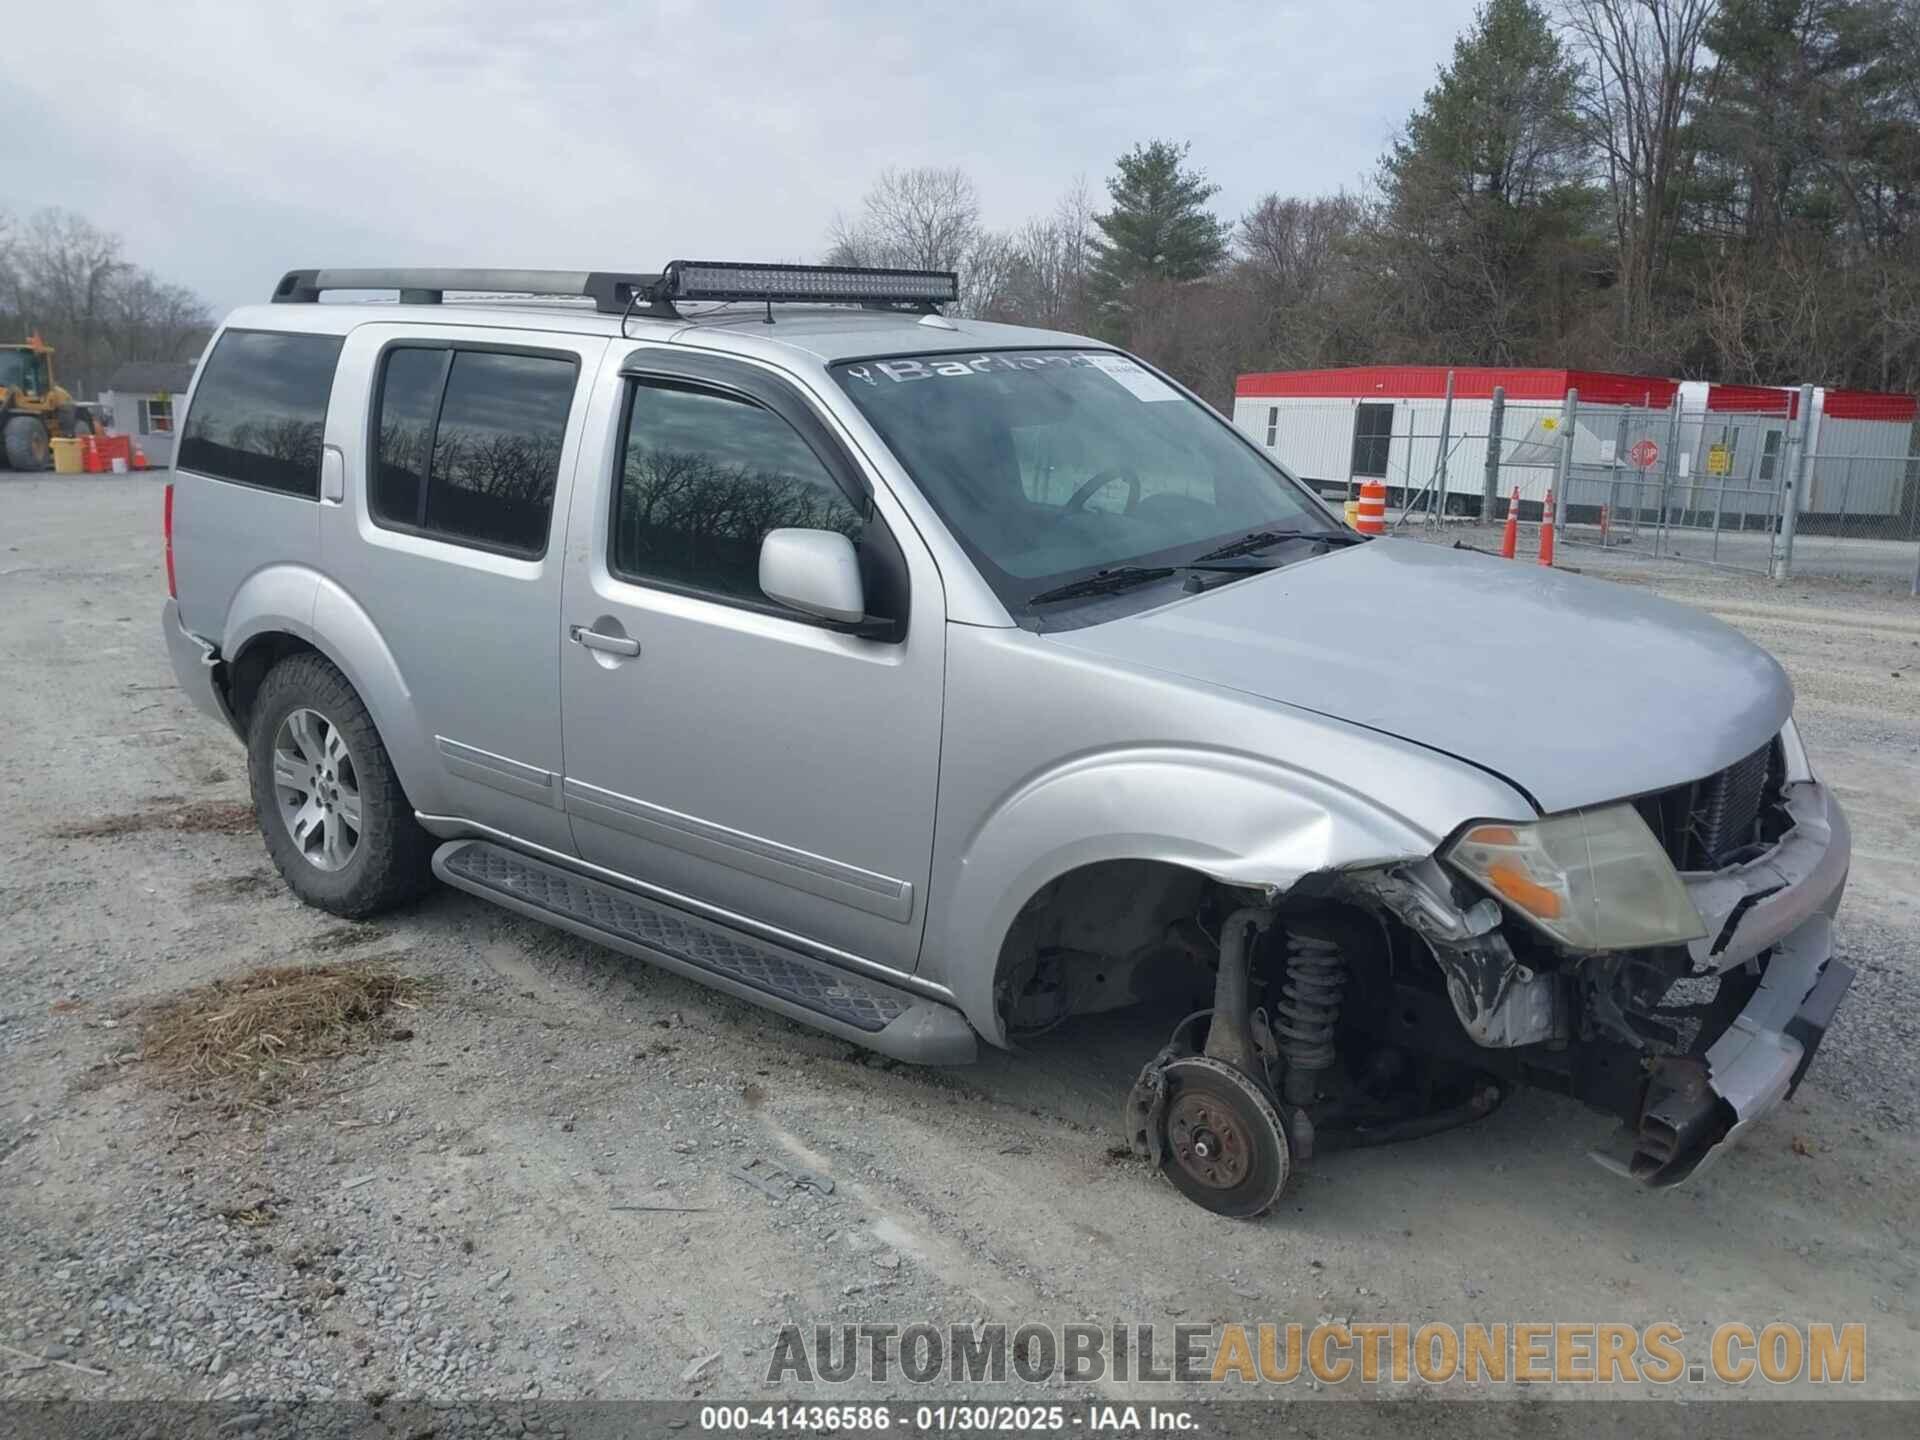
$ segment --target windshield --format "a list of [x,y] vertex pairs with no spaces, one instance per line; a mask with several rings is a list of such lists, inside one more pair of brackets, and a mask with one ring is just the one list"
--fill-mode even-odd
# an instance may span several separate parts
[[33,372],[28,352],[22,349],[12,349],[0,348],[0,388],[24,388]]
[[1116,566],[1180,566],[1250,532],[1294,530],[1338,536],[1340,527],[1325,510],[1219,418],[1126,356],[1102,351],[1018,350],[897,357],[837,364],[833,373],[956,535],[1009,608],[1023,611],[1033,596]]

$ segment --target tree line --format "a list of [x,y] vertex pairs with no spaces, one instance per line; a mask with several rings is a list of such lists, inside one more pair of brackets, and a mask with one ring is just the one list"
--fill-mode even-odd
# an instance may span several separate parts
[[172,361],[196,358],[211,334],[212,316],[201,297],[124,259],[121,239],[71,212],[51,207],[20,220],[0,210],[0,344],[18,343],[37,331],[54,350],[55,379],[78,399],[92,399],[108,382],[117,366],[132,361]]
[[1099,204],[1082,181],[1049,213],[1006,233],[985,227],[974,181],[952,167],[886,171],[829,236],[829,260],[959,270],[964,313],[1096,334],[1145,356],[1220,403],[1241,371],[1375,363],[1553,365],[1763,384],[1812,383],[1900,391],[1920,390],[1920,0],[1553,0],[1486,0],[1370,177],[1356,188],[1322,196],[1271,192],[1235,219],[1209,208],[1218,191],[1183,143],[1154,139],[1118,157]]

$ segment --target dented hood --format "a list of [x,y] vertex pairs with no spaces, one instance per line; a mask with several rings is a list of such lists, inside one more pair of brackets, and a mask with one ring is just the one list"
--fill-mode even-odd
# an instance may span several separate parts
[[1222,686],[1370,727],[1464,759],[1512,781],[1548,812],[1613,800],[1702,778],[1752,753],[1781,729],[1792,711],[1792,689],[1779,663],[1730,627],[1700,611],[1620,585],[1413,541],[1379,540],[1240,580],[1144,613],[1046,636],[1049,643]]

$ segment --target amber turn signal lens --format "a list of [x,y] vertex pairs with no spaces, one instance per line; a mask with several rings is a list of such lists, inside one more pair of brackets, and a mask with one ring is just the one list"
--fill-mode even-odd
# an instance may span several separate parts
[[1563,903],[1559,894],[1535,881],[1515,861],[1501,860],[1491,865],[1486,872],[1487,882],[1510,902],[1540,919],[1555,920],[1563,915]]

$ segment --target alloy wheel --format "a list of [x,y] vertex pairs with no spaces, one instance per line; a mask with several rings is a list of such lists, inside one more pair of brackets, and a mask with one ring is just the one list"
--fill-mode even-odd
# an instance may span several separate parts
[[362,810],[358,771],[342,731],[318,711],[299,707],[286,716],[275,733],[272,758],[274,791],[288,835],[303,858],[319,870],[339,871],[352,862],[362,834]]

